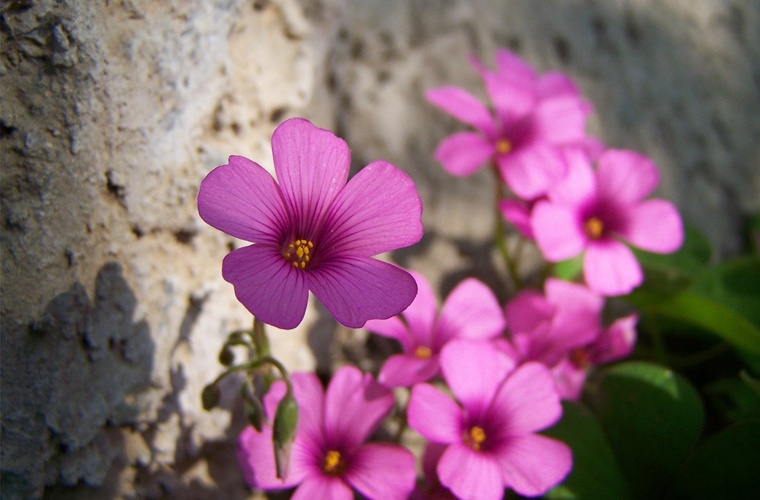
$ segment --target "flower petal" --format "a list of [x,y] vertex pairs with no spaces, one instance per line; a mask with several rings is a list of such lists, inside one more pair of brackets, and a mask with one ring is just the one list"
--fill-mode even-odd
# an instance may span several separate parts
[[308,298],[308,286],[305,273],[292,267],[274,247],[257,244],[237,249],[226,256],[223,261],[222,274],[225,280],[233,284],[237,299],[260,321],[282,329],[292,329],[299,325],[304,316]]
[[303,478],[303,473],[295,474],[291,470],[285,480],[277,478],[275,463],[272,432],[272,426],[264,425],[260,434],[251,426],[246,427],[239,436],[237,444],[237,459],[245,482],[253,488],[266,489],[284,489],[297,485]]
[[344,254],[371,256],[417,243],[421,238],[423,233],[421,218],[422,206],[420,197],[410,176],[386,161],[377,161],[368,165],[352,178],[335,199],[324,219],[325,236],[321,238],[316,252],[323,252],[319,258],[325,258],[326,254],[331,257]]
[[410,335],[406,324],[397,315],[389,318],[380,320],[378,319],[369,319],[363,327],[373,333],[399,341],[404,349],[411,349]]
[[599,193],[606,198],[614,200],[620,204],[629,204],[640,200],[650,194],[658,186],[660,179],[658,169],[652,160],[636,152],[627,150],[608,150],[598,159],[597,178]]
[[399,313],[409,306],[417,292],[416,283],[409,273],[391,264],[367,257],[357,257],[343,256],[329,262],[321,262],[319,266],[309,272],[309,283],[312,291],[338,322],[350,328],[360,328],[370,319],[386,319]]
[[369,374],[365,376],[359,369],[346,364],[335,373],[326,391],[324,410],[324,428],[329,445],[343,449],[350,450],[361,444],[377,427],[393,408],[394,400],[392,393],[386,388],[377,383]]
[[610,296],[623,295],[629,293],[643,281],[643,276],[641,268],[636,258],[630,249],[622,243],[614,240],[600,241],[589,244],[583,260],[584,276],[587,286],[601,295]]
[[531,224],[537,245],[546,259],[551,262],[557,262],[574,257],[582,252],[586,245],[587,239],[580,227],[578,214],[569,207],[544,201],[536,204],[531,216]]
[[477,98],[468,92],[458,87],[452,86],[445,86],[428,90],[425,95],[427,101],[464,123],[472,126],[489,136],[495,134],[494,123],[494,119],[486,106]]
[[435,322],[437,317],[437,308],[438,306],[435,294],[429,283],[422,274],[411,270],[410,273],[414,278],[418,289],[417,295],[411,304],[402,314],[409,327],[409,332],[413,340],[410,347],[415,349],[418,345],[422,345],[432,348],[434,347],[433,331]]
[[548,300],[557,306],[557,312],[552,320],[553,340],[557,349],[566,350],[588,344],[596,338],[600,329],[600,316],[604,303],[604,299],[585,286],[558,279],[549,278],[545,284],[545,292]]
[[516,369],[500,387],[493,401],[487,418],[502,421],[504,435],[511,436],[529,433],[545,429],[556,422],[562,416],[562,409],[552,375],[543,364],[534,362],[527,362]]
[[534,237],[530,223],[530,206],[523,201],[515,199],[504,199],[499,202],[499,208],[505,220],[515,226],[526,239],[533,239]]
[[576,401],[581,397],[587,376],[587,369],[584,367],[579,367],[567,359],[559,362],[551,369],[558,395],[561,399],[566,400]]
[[500,171],[507,184],[516,195],[527,200],[536,198],[546,193],[563,179],[566,173],[566,165],[561,156],[554,148],[544,144],[535,143],[511,154],[498,156],[498,163]]
[[[295,397],[299,407],[298,434],[302,434],[307,436],[314,442],[318,442],[322,433],[323,413],[325,393],[321,383],[315,374],[310,372],[306,373],[296,372],[291,376]],[[273,417],[274,412],[268,414]]]
[[390,356],[384,363],[378,376],[379,382],[386,386],[391,388],[400,387],[410,387],[415,384],[429,380],[439,372],[439,364],[437,355],[431,357],[427,359],[422,359],[413,355],[403,354]]
[[408,405],[407,414],[409,426],[431,442],[448,444],[462,441],[462,410],[450,397],[431,385],[424,383],[415,385],[412,389]]
[[638,316],[635,312],[624,317],[616,319],[613,323],[597,340],[590,348],[592,352],[592,362],[597,363],[608,363],[626,357],[631,354],[635,344],[637,336],[636,325],[638,321]]
[[621,236],[634,246],[647,251],[659,253],[670,253],[676,251],[683,244],[684,234],[682,220],[675,206],[669,201],[658,199],[649,199],[629,208],[625,227],[621,232]]
[[458,498],[473,500],[499,500],[503,498],[504,492],[504,485],[500,468],[498,462],[487,454],[478,452],[465,445],[459,443],[448,447],[439,460],[437,468],[438,476],[442,484],[450,489]]
[[579,97],[580,93],[576,85],[570,77],[561,72],[553,71],[541,75],[537,82],[538,96],[542,99],[561,96],[570,97]]
[[458,284],[448,296],[442,307],[437,326],[439,338],[437,339],[440,346],[444,343],[454,338],[463,338],[475,340],[483,340],[500,335],[503,331],[506,323],[502,309],[496,297],[488,286],[476,279],[470,278]]
[[295,233],[292,237],[312,239],[316,233],[323,216],[346,183],[350,166],[350,152],[346,143],[331,132],[317,127],[308,121],[300,118],[292,118],[279,125],[272,135],[272,150],[274,164],[283,198],[296,223]]
[[342,500],[354,500],[354,494],[352,490],[340,477],[323,474],[313,474],[306,477],[301,484],[295,491],[291,499],[294,500],[310,500],[319,499]]
[[591,107],[578,96],[560,96],[540,101],[536,106],[533,116],[533,131],[538,139],[555,145],[570,144],[581,141],[585,138],[585,126]]
[[199,215],[208,224],[234,237],[257,243],[269,243],[276,244],[289,225],[287,212],[278,187],[270,174],[258,164],[241,156],[230,156],[228,164],[216,168],[209,173],[201,183],[197,199]]
[[500,351],[496,350],[490,343],[456,339],[447,343],[441,351],[440,360],[441,368],[445,379],[454,395],[473,419],[477,419],[480,414],[488,408],[498,388],[506,376],[514,367],[514,362]]
[[415,459],[411,452],[400,446],[387,443],[372,443],[361,447],[348,458],[348,463],[344,475],[345,480],[363,495],[368,498],[405,500],[414,488],[416,479]]
[[512,437],[499,453],[494,455],[498,458],[503,476],[507,486],[512,488],[518,493],[525,496],[540,496],[558,484],[565,478],[572,468],[572,453],[568,446],[559,441],[539,435],[530,435]]
[[459,132],[449,136],[438,145],[434,154],[435,158],[449,174],[461,177],[468,176],[483,167],[495,152],[495,147],[493,143],[481,134],[473,132]]
[[570,206],[579,207],[586,205],[596,198],[597,188],[595,174],[590,157],[584,149],[579,147],[562,149],[562,156],[567,166],[567,172],[562,181],[550,190],[549,197],[551,201]]
[[556,311],[556,306],[548,302],[542,294],[534,290],[523,290],[507,303],[505,310],[505,314],[509,330],[513,335],[525,332],[528,333],[532,332],[541,325],[550,322]]

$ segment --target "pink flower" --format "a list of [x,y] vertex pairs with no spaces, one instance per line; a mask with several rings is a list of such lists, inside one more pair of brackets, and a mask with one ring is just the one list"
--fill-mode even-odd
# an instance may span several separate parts
[[607,296],[627,294],[642,282],[643,276],[638,260],[623,241],[647,251],[659,253],[669,253],[679,249],[683,240],[683,227],[678,211],[672,203],[661,199],[645,199],[659,183],[659,174],[652,160],[632,151],[608,150],[600,156],[596,171],[586,156],[576,151],[566,151],[569,169],[566,179],[548,194],[548,200],[537,203],[531,215],[531,224],[537,244],[547,260],[556,262],[574,257],[584,252],[583,263],[585,281],[592,290]]
[[558,151],[565,146],[599,149],[599,142],[585,135],[586,120],[592,107],[581,98],[577,88],[567,76],[556,72],[538,76],[534,69],[516,55],[506,50],[501,50],[496,53],[497,70],[493,73],[474,60],[474,65],[481,75],[494,110],[494,114],[477,98],[461,88],[449,86],[429,90],[425,95],[428,101],[459,120],[475,128],[476,132],[458,132],[442,141],[434,155],[448,173],[459,176],[470,175],[491,159],[496,163],[504,180],[514,193],[523,199],[531,199],[541,195],[551,186],[563,178],[566,168]]
[[[413,489],[416,477],[414,456],[402,446],[385,443],[365,443],[366,439],[375,431],[394,406],[394,398],[390,391],[354,367],[344,366],[337,371],[325,393],[316,375],[309,373],[294,374],[292,378],[300,415],[296,437],[292,448],[288,473],[284,480],[276,478],[271,425],[265,425],[259,434],[251,425],[245,429],[238,439],[238,459],[245,479],[249,486],[265,490],[280,489],[298,486],[292,499],[354,499],[353,488],[368,498],[387,499],[406,499]],[[278,402],[285,393],[284,383],[280,381],[274,384],[263,400],[267,414],[272,417]]]
[[549,277],[544,284],[545,294],[532,290],[522,291],[506,305],[505,311],[511,342],[520,361],[538,361],[551,368],[574,349],[587,345],[598,337],[600,326],[600,316],[604,303],[603,299],[585,286]]
[[636,342],[636,324],[638,320],[638,315],[634,313],[618,319],[607,329],[600,329],[595,339],[587,345],[574,349],[562,360],[553,367],[552,371],[559,394],[562,399],[577,400],[581,395],[589,370],[593,366],[622,359],[630,355]]
[[371,256],[416,243],[422,236],[420,197],[410,177],[387,162],[377,161],[365,167],[346,184],[350,165],[350,152],[346,143],[328,131],[316,127],[306,120],[293,118],[282,123],[272,135],[273,160],[279,184],[259,165],[243,157],[231,156],[228,163],[211,171],[200,185],[198,207],[201,218],[212,226],[233,236],[254,243],[229,253],[223,261],[222,274],[234,287],[237,298],[260,321],[285,329],[295,328],[303,318],[310,289],[340,323],[353,328],[361,327],[369,318],[387,318],[399,313],[410,304],[416,293],[415,281],[407,272]]
[[572,466],[571,450],[563,443],[535,433],[557,422],[561,415],[561,406],[549,369],[538,363],[525,363],[515,370],[513,361],[488,343],[454,339],[441,352],[441,364],[443,375],[457,402],[430,384],[418,384],[412,390],[408,410],[409,425],[431,442],[447,445],[435,469],[441,484],[462,499],[502,499],[505,488],[511,488],[521,495],[540,496],[565,478]]
[[403,320],[396,316],[385,320],[371,320],[365,325],[368,330],[399,341],[404,352],[390,357],[383,365],[378,378],[381,383],[389,387],[411,386],[416,383],[428,380],[439,372],[439,352],[452,339],[460,338],[483,340],[496,337],[501,334],[506,324],[502,310],[492,291],[483,283],[473,278],[466,279],[455,287],[445,301],[438,316],[436,297],[430,286],[423,276],[415,272],[411,272],[417,283],[418,295],[412,303],[402,314]]

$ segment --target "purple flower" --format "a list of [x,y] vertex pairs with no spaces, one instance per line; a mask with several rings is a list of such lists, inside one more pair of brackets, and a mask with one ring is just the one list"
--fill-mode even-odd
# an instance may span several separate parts
[[546,367],[538,363],[525,363],[515,370],[513,361],[488,343],[455,339],[442,350],[440,359],[443,375],[457,402],[430,384],[418,384],[412,390],[408,408],[409,425],[431,442],[447,445],[435,469],[441,484],[462,499],[502,499],[505,488],[511,488],[521,495],[530,496],[541,495],[564,479],[572,467],[572,453],[564,443],[534,433],[554,424],[560,417],[562,410],[551,375]]
[[600,329],[600,316],[604,303],[602,297],[582,285],[552,278],[548,278],[544,284],[545,294],[532,290],[522,291],[505,306],[505,313],[512,343],[519,361],[538,361],[551,368],[572,350],[587,345],[598,337]]
[[489,160],[493,160],[499,168],[502,177],[515,194],[524,199],[532,199],[541,195],[551,186],[563,178],[566,168],[558,150],[565,147],[580,147],[596,151],[600,143],[584,134],[586,121],[592,107],[582,99],[574,83],[565,75],[555,72],[539,76],[526,62],[507,50],[499,50],[496,55],[497,69],[494,73],[475,60],[474,65],[481,75],[495,114],[477,98],[461,88],[448,86],[429,90],[425,95],[428,101],[459,120],[475,128],[476,132],[458,132],[442,141],[435,153],[436,158],[451,175],[465,176],[473,173]]
[[483,283],[473,278],[466,279],[455,287],[445,301],[438,316],[436,297],[426,279],[421,274],[411,271],[418,288],[418,295],[412,303],[402,314],[403,319],[394,317],[384,320],[370,320],[365,326],[368,330],[399,341],[404,353],[392,356],[383,365],[378,378],[381,383],[389,387],[410,386],[430,379],[439,372],[439,354],[444,345],[452,339],[460,338],[482,340],[496,337],[501,334],[506,324],[502,309],[492,291]]
[[416,243],[422,236],[420,197],[410,177],[387,162],[377,161],[366,166],[346,184],[350,165],[350,151],[344,141],[305,120],[293,118],[282,123],[272,135],[272,151],[278,182],[261,166],[243,157],[231,156],[228,163],[211,171],[200,185],[198,207],[201,218],[212,226],[233,236],[254,243],[229,253],[223,261],[222,274],[234,287],[237,298],[260,321],[285,329],[293,329],[303,319],[310,289],[340,323],[353,328],[361,327],[368,319],[392,317],[408,306],[416,294],[416,283],[407,272],[371,256]]
[[[288,473],[284,480],[276,478],[271,425],[265,425],[259,434],[251,425],[245,429],[238,439],[238,459],[245,479],[249,486],[265,490],[297,487],[292,499],[354,499],[353,488],[368,498],[387,499],[406,499],[413,489],[416,477],[414,456],[402,446],[386,443],[365,443],[366,439],[375,431],[394,406],[394,399],[391,391],[353,367],[345,366],[337,371],[325,393],[316,375],[309,373],[294,374],[292,378],[300,415],[296,437],[292,447]],[[273,415],[277,404],[285,392],[284,382],[279,381],[274,384],[264,399],[265,410],[269,416]]]
[[638,315],[634,313],[618,319],[607,329],[599,329],[595,339],[587,345],[574,349],[562,360],[552,368],[558,392],[562,399],[576,400],[580,397],[590,367],[600,364],[612,362],[626,357],[631,354],[637,338],[636,327]]
[[588,157],[576,151],[566,151],[569,169],[566,179],[548,194],[548,200],[537,203],[531,215],[531,224],[537,244],[547,260],[556,262],[574,257],[584,252],[583,261],[584,277],[588,286],[598,293],[609,296],[627,294],[642,282],[643,276],[638,260],[622,240],[646,251],[667,254],[678,249],[683,242],[683,227],[678,211],[672,203],[661,199],[645,199],[659,183],[659,174],[652,160],[632,151],[608,150],[598,159],[598,169],[594,170]]

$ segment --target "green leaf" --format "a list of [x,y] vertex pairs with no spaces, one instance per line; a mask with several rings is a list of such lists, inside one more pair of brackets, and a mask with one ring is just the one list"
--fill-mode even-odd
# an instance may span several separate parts
[[565,402],[563,416],[560,422],[542,434],[561,440],[571,448],[573,453],[573,468],[567,479],[560,485],[551,490],[545,497],[552,499],[577,498],[581,499],[590,498],[602,500],[606,499],[623,500],[631,497],[628,487],[621,473],[608,442],[595,418],[584,408],[577,403]]
[[627,362],[610,368],[604,373],[601,385],[600,421],[624,476],[631,487],[635,498],[653,498],[664,492],[697,443],[703,428],[704,412],[700,398],[694,389],[683,377],[664,367],[642,362]]
[[754,499],[759,497],[760,487],[760,419],[749,419],[730,426],[705,441],[692,456],[675,482],[671,498],[695,500],[724,498],[729,499]]
[[694,228],[686,227],[684,243],[678,251],[668,254],[659,254],[647,252],[633,248],[634,253],[642,266],[647,270],[655,269],[676,271],[690,276],[697,275],[705,269],[709,264],[711,256],[710,242],[699,232]]
[[656,304],[648,303],[640,303],[647,313],[693,325],[704,329],[738,347],[756,355],[760,355],[760,329],[740,313],[710,299],[691,292],[682,292],[661,300]]
[[760,394],[746,381],[738,377],[725,378],[712,382],[705,387],[704,392],[706,399],[715,410],[728,422],[734,422],[753,417],[760,417]]
[[694,293],[707,297],[724,306],[733,310],[749,319],[756,327],[760,328],[760,256],[750,256],[731,260],[715,266],[702,272],[691,289]]
[[583,254],[580,254],[574,258],[559,262],[554,265],[554,273],[557,278],[568,281],[573,281],[581,274],[583,267]]

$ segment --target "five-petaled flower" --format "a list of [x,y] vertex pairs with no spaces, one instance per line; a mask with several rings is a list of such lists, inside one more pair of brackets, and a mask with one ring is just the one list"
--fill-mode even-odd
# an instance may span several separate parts
[[440,361],[444,378],[457,401],[427,383],[419,384],[412,389],[408,409],[408,424],[431,442],[446,445],[436,467],[439,482],[461,499],[502,499],[505,488],[511,488],[521,495],[532,496],[541,495],[564,479],[572,467],[572,453],[564,443],[535,433],[552,425],[561,417],[562,407],[549,370],[540,363],[528,362],[515,369],[513,361],[488,342],[453,340],[442,349]]
[[254,244],[234,250],[223,261],[222,274],[234,287],[237,298],[259,321],[285,329],[295,328],[304,317],[310,290],[341,324],[355,328],[360,327],[369,319],[388,318],[405,309],[416,296],[416,282],[407,272],[389,263],[372,258],[378,254],[417,243],[422,236],[421,201],[413,181],[408,175],[385,161],[374,161],[347,182],[350,164],[350,150],[343,140],[303,119],[293,118],[282,123],[272,135],[272,152],[278,182],[261,166],[243,157],[231,156],[228,163],[211,171],[201,184],[198,196],[198,208],[201,218],[215,228]]
[[483,283],[473,278],[465,279],[450,292],[438,315],[436,296],[426,279],[421,274],[411,271],[418,285],[418,295],[412,303],[402,314],[403,318],[393,317],[386,320],[369,320],[365,326],[370,331],[399,341],[404,352],[390,357],[385,362],[378,377],[380,382],[389,387],[410,386],[419,382],[427,381],[439,372],[439,354],[444,345],[451,340],[458,338],[481,340],[493,338],[501,334],[506,324],[501,306],[492,291]]
[[636,257],[623,241],[643,250],[659,253],[672,253],[681,246],[683,239],[682,221],[676,208],[671,202],[661,199],[644,199],[659,185],[659,173],[651,159],[632,151],[622,150],[608,150],[599,157],[596,171],[587,156],[577,151],[565,151],[569,169],[566,178],[548,193],[548,199],[537,203],[531,214],[531,226],[537,243],[545,258],[552,262],[573,258],[583,252],[583,270],[586,283],[593,291],[608,296],[622,295],[630,292],[643,281],[643,273]]
[[539,76],[531,66],[510,51],[500,50],[496,54],[497,70],[490,71],[477,61],[473,60],[474,65],[481,75],[493,108],[493,113],[477,98],[463,89],[453,86],[446,86],[429,90],[426,95],[428,101],[457,119],[475,128],[476,132],[468,131],[458,132],[443,140],[435,152],[435,157],[450,174],[460,176],[472,174],[490,160],[495,162],[505,182],[516,195],[524,199],[533,199],[543,194],[565,175],[566,167],[559,153],[564,148],[571,147],[596,152],[602,148],[599,141],[586,135],[585,130],[586,121],[592,107],[582,99],[576,85],[564,74],[552,72]]
[[[290,461],[286,478],[276,477],[271,425],[264,425],[261,434],[249,425],[238,439],[238,458],[245,480],[250,486],[265,490],[292,488],[298,486],[292,499],[354,499],[353,488],[369,499],[405,499],[413,490],[416,476],[414,455],[403,447],[388,443],[365,443],[366,439],[375,431],[394,406],[394,398],[390,390],[381,385],[368,374],[362,374],[356,367],[344,366],[335,373],[325,392],[315,374],[298,372],[292,376],[293,386],[300,413],[297,434],[290,453]],[[264,398],[265,410],[270,417],[285,392],[284,382],[277,381]]]

